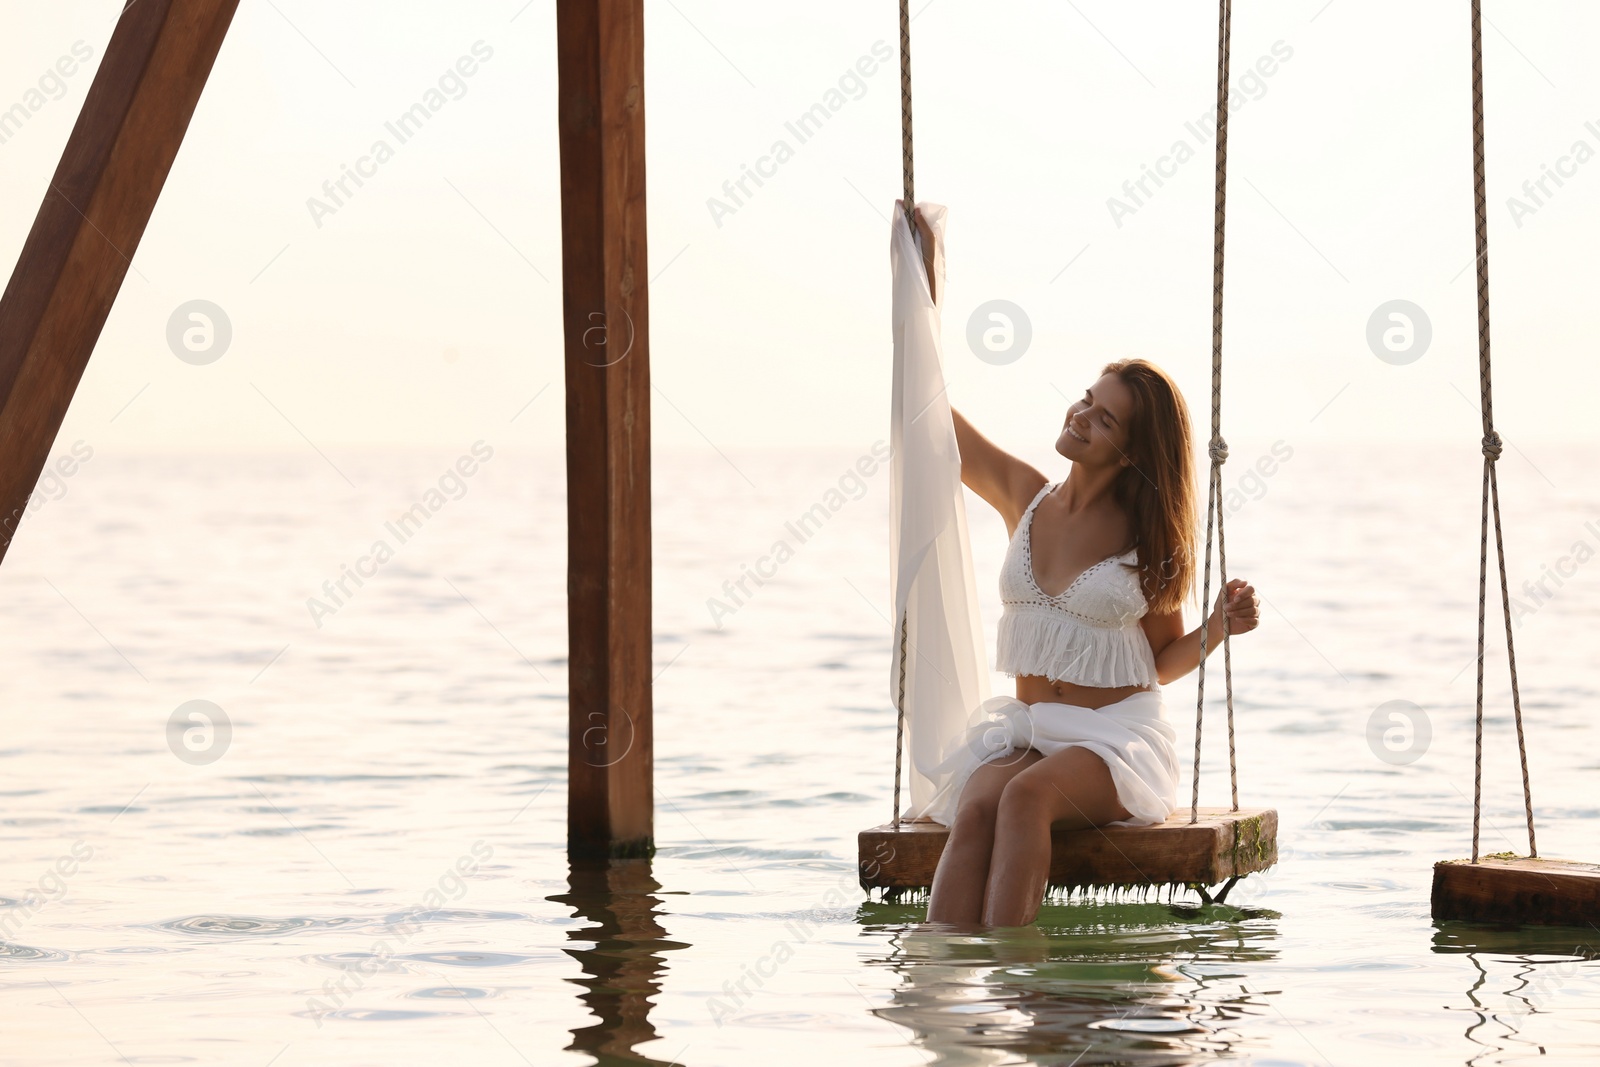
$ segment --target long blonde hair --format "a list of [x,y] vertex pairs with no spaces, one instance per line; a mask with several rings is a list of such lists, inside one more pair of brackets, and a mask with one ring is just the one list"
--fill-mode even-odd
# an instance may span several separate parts
[[1131,461],[1113,483],[1113,496],[1131,520],[1136,531],[1140,585],[1153,615],[1179,611],[1186,596],[1196,592],[1197,498],[1192,461],[1190,415],[1180,390],[1165,372],[1149,361],[1135,357],[1109,362],[1100,372],[1116,374],[1134,395],[1134,409],[1129,425],[1126,455]]

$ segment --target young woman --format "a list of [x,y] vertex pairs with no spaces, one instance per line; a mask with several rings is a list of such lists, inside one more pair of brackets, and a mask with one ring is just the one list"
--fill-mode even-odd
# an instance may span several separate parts
[[[1002,570],[997,669],[1016,677],[1016,697],[1003,720],[973,728],[988,750],[969,755],[949,786],[957,801],[947,844],[935,874],[928,913],[929,922],[1017,927],[1034,921],[1046,889],[1053,829],[1162,823],[1175,807],[1179,767],[1172,729],[1165,716],[1160,687],[1197,669],[1200,655],[1200,629],[1185,631],[1181,603],[1196,590],[1196,492],[1191,467],[1189,416],[1182,395],[1165,372],[1141,358],[1111,362],[1068,410],[1054,448],[1072,464],[1066,480],[1050,484],[1042,472],[993,444],[953,410],[963,483],[1003,516],[1011,539]],[[1208,654],[1229,635],[1249,632],[1259,623],[1259,601],[1247,580],[1230,579],[1206,621]],[[924,250],[933,249],[932,235],[918,215]]]

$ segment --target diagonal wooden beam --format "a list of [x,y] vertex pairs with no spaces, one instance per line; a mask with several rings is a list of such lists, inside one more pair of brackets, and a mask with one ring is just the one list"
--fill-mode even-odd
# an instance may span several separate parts
[[643,0],[558,0],[558,113],[561,176],[568,500],[569,704],[568,848],[572,856],[642,856],[653,852],[653,751],[651,677],[651,509],[644,99]]
[[0,561],[9,548],[73,396],[149,220],[233,16],[239,0],[127,0],[0,304]]

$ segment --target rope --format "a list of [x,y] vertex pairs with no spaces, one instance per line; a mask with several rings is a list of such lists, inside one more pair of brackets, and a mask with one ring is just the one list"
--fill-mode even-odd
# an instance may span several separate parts
[[1505,556],[1495,463],[1502,451],[1502,440],[1493,427],[1492,411],[1486,179],[1480,0],[1471,0],[1472,63],[1472,94],[1480,384],[1484,463],[1483,496],[1480,530],[1480,578],[1479,585],[1474,803],[1473,818],[1472,863],[1478,863],[1481,814],[1484,710],[1483,706],[1488,522],[1492,505],[1513,706],[1523,785],[1530,856],[1537,856],[1530,782],[1514,652]]
[[[900,42],[903,176],[903,207],[908,225],[915,240],[916,230],[912,224],[914,211],[911,78],[910,73],[909,0],[900,0]],[[900,821],[901,770],[906,716],[905,711],[907,621],[903,614],[899,623],[899,678],[897,698],[897,731],[892,826],[898,828]]]
[[901,771],[905,720],[906,645],[907,639],[906,617],[902,615],[900,622],[899,674],[897,703],[898,713],[897,738],[895,755],[894,810],[891,825],[897,829],[900,822]]
[[[1239,809],[1239,798],[1235,733],[1235,722],[1231,681],[1231,643],[1227,638],[1227,628],[1225,618],[1223,649],[1228,733],[1229,763],[1231,794],[1231,807],[1236,813]],[[1226,573],[1224,531],[1221,519],[1223,513],[1221,495],[1219,469],[1218,482],[1218,534],[1219,579],[1226,588]],[[1219,436],[1215,439],[1222,445],[1222,461],[1226,459],[1227,451],[1226,445]]]
[[[1211,391],[1211,436],[1208,449],[1210,462],[1208,485],[1206,544],[1198,672],[1191,824],[1198,822],[1199,790],[1206,657],[1208,653],[1211,553],[1214,522],[1217,543],[1219,582],[1224,590],[1227,586],[1221,491],[1221,466],[1229,454],[1227,445],[1221,434],[1221,398],[1228,102],[1230,57],[1231,0],[1221,0],[1219,14],[1215,201],[1214,222],[1213,335]],[[1229,633],[1225,614],[1223,638],[1232,810],[1239,810]]]
[[[913,186],[913,153],[911,75],[910,71],[909,0],[900,0],[899,10],[900,22],[900,46],[903,177],[903,208],[910,226],[915,206]],[[916,228],[912,225],[912,234],[916,235]]]

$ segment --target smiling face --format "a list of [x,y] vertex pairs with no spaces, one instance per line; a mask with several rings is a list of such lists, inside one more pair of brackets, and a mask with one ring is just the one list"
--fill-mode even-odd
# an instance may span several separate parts
[[1094,382],[1069,409],[1056,445],[1057,452],[1066,458],[1094,465],[1117,465],[1127,463],[1129,427],[1133,418],[1135,400],[1131,391],[1116,373],[1107,373]]

